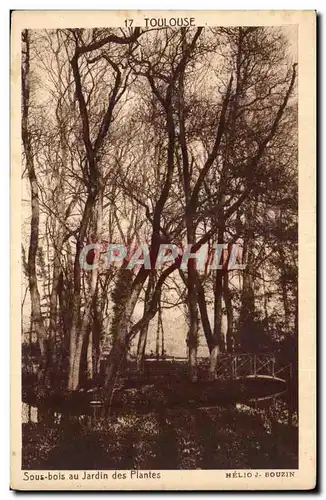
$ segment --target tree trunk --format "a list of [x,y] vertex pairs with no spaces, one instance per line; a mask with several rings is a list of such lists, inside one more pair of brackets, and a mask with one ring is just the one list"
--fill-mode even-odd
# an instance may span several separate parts
[[[54,374],[56,370],[57,356],[57,340],[58,306],[58,291],[59,285],[62,275],[61,265],[60,260],[58,255],[56,254],[53,264],[52,283],[52,287],[50,297],[50,309],[49,313],[50,317],[49,324],[49,341],[48,346],[50,355],[48,360],[49,368]],[[58,252],[58,249],[55,249],[56,253]],[[60,242],[59,247],[61,248]]]
[[196,382],[198,378],[197,371],[197,360],[198,338],[199,323],[198,318],[197,302],[197,298],[195,284],[195,275],[196,271],[194,267],[193,263],[189,263],[188,268],[188,303],[189,317],[188,346],[189,374],[191,382]]
[[165,357],[165,352],[164,335],[164,331],[162,315],[161,307],[159,307],[159,319],[161,326],[161,355],[163,360]]
[[243,255],[247,257],[247,265],[243,275],[243,283],[241,295],[241,308],[239,321],[240,325],[240,340],[242,349],[249,352],[255,349],[255,344],[256,340],[253,336],[254,321],[255,315],[255,300],[251,271],[252,252],[248,247],[251,241],[245,241]]
[[39,379],[42,387],[45,377],[45,372],[47,364],[47,334],[41,312],[40,296],[37,282],[36,263],[36,258],[39,242],[39,199],[38,184],[34,164],[34,158],[32,148],[32,139],[29,130],[30,83],[29,81],[30,71],[30,43],[28,30],[24,30],[23,35],[23,41],[25,42],[24,59],[22,63],[22,138],[31,192],[31,212],[30,235],[28,258],[28,276],[31,301],[31,315],[32,321],[36,334],[40,350]]
[[[99,299],[99,293],[97,293],[94,299],[94,305],[93,312],[94,316],[92,324],[92,341],[93,363],[93,373],[95,377],[99,374],[100,370],[100,345],[103,334],[104,328],[103,312],[102,307],[104,308],[104,301]],[[105,292],[104,288],[103,295]]]
[[73,350],[70,351],[70,361],[71,363],[69,369],[69,373],[68,390],[73,391],[77,390],[79,385],[80,375],[80,371],[81,357],[83,345],[83,339],[81,335],[79,335],[76,340],[73,346]]
[[[197,271],[196,268],[196,264],[193,259],[189,259],[187,268],[188,272],[187,282],[188,294],[189,327],[187,342],[188,346],[189,377],[192,382],[196,382],[198,378],[197,371],[197,360],[198,338],[199,323],[197,303],[196,282]],[[193,217],[190,209],[187,218],[187,236],[188,244],[194,245],[195,241],[195,230],[193,224]]]
[[[75,356],[81,356],[83,350],[79,348],[80,343],[82,345],[87,337],[87,333],[89,333],[88,338],[88,343],[91,339],[90,325],[91,321],[91,314],[93,307],[97,286],[99,267],[100,248],[96,248],[94,255],[94,267],[91,271],[90,287],[82,321],[79,334],[77,341],[77,348],[75,352]],[[101,234],[103,222],[103,188],[100,188],[98,194],[98,198],[96,222],[96,241],[99,246],[101,245]],[[78,387],[79,379],[79,371],[78,373],[78,380],[75,378],[73,382],[73,386],[72,390],[74,390]],[[76,367],[80,365],[81,359],[74,361]],[[86,351],[86,357],[89,351],[87,346]]]
[[[149,324],[148,322],[140,331],[138,344],[137,351],[137,370],[142,373],[144,370],[144,359],[147,339]],[[153,285],[153,276],[154,275],[150,274],[148,279],[148,283],[145,294],[144,301],[144,316],[148,312],[150,299],[152,293]]]
[[214,292],[214,337],[219,346],[220,353],[225,351],[225,342],[224,337],[222,331],[222,303],[223,277],[222,270],[216,270]]
[[[160,355],[160,333],[161,329],[160,314],[160,310],[159,310],[157,323],[156,338],[156,360],[159,361]],[[147,326],[148,328],[148,323]]]
[[[222,254],[222,262],[218,263],[223,269],[215,269],[214,294],[214,336],[216,347],[214,347],[210,355],[209,379],[214,379],[216,375],[216,372],[218,357],[221,352],[225,352],[225,341],[222,329],[222,303],[224,264],[224,254]],[[219,214],[220,225],[219,226],[217,239],[219,244],[223,244],[225,227],[224,214],[221,210]],[[222,196],[222,200],[224,200],[224,196]]]
[[[149,310],[140,322],[136,323],[135,328],[130,328],[131,318],[142,288],[150,272],[143,267],[139,271],[134,281],[131,285],[131,292],[126,299],[122,309],[119,313],[119,318],[114,327],[114,339],[112,348],[108,358],[104,387],[106,402],[104,413],[107,413],[110,404],[110,400],[115,381],[126,352],[131,337],[135,334],[154,317],[157,310],[157,305],[160,299],[161,288],[165,279],[175,267],[171,265],[160,277],[157,285],[154,291],[151,302],[153,302]],[[159,249],[157,235],[153,232],[152,241],[152,257],[154,263]]]
[[[224,336],[222,332],[222,296],[223,290],[224,258],[224,254],[223,254],[221,263],[222,269],[216,269],[215,273],[214,292],[214,337],[216,342],[219,346],[220,352],[225,352],[225,341]],[[219,213],[220,226],[218,232],[218,244],[224,244],[224,233],[225,229],[224,220],[224,213]]]
[[210,354],[216,345],[216,341],[213,335],[208,315],[204,288],[197,274],[196,286],[197,294],[197,298],[200,312],[202,327]]
[[287,282],[285,270],[286,264],[284,252],[281,244],[279,247],[279,253],[281,264],[281,271],[280,280],[282,296],[284,312],[284,316],[286,328],[289,328],[290,324],[290,308],[289,304],[287,286]]
[[226,336],[227,352],[234,352],[234,345],[233,322],[233,315],[232,298],[231,293],[229,287],[229,276],[227,270],[226,271],[223,278],[223,286],[224,300],[226,309],[227,319],[227,331]]
[[110,394],[116,375],[125,356],[128,345],[128,336],[131,318],[144,282],[139,281],[134,288],[125,305],[124,312],[115,328],[115,336],[112,348],[109,355],[107,365],[105,379],[105,391]]
[[[79,260],[86,234],[87,228],[95,201],[94,194],[89,194],[85,206],[77,243],[74,267],[74,287],[73,304],[72,323],[70,333],[69,373],[68,378],[68,390],[73,391],[77,389],[79,381],[80,358],[82,351],[83,340],[87,330],[92,303],[96,288],[98,269],[92,269],[91,285],[89,298],[85,308],[83,323],[80,325],[81,288],[81,266]],[[80,328],[79,333],[77,328]]]
[[262,270],[262,279],[264,299],[264,315],[265,317],[266,331],[269,336],[270,331],[269,318],[268,307],[269,299],[267,293],[265,282],[265,275],[263,269]]
[[[60,347],[58,344],[58,311],[59,289],[62,282],[62,269],[61,256],[64,243],[64,239],[68,231],[63,229],[62,222],[66,220],[70,212],[70,208],[67,209],[65,195],[65,178],[64,174],[69,154],[67,139],[68,130],[67,129],[67,123],[62,98],[58,100],[55,114],[60,138],[60,147],[61,161],[55,162],[53,168],[53,205],[59,218],[53,221],[54,231],[53,240],[55,240],[53,247],[54,253],[52,279],[52,288],[50,293],[49,346],[49,351],[50,355],[48,360],[50,371],[54,377],[58,368],[58,355],[60,352]],[[65,91],[62,78],[58,79],[58,92],[60,96],[64,95]],[[57,52],[55,56],[58,69],[62,66]],[[72,207],[73,203],[69,205]]]
[[209,363],[209,380],[215,380],[216,378],[216,372],[218,357],[220,353],[220,349],[219,345],[216,345],[213,349],[210,354]]
[[88,380],[92,380],[94,375],[93,364],[93,339],[92,332],[90,329],[89,335],[87,349],[87,368],[86,370],[87,374],[87,378]]

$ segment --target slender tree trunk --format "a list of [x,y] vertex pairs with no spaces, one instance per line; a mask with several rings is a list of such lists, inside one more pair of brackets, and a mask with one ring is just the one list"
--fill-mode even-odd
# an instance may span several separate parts
[[[196,281],[197,270],[193,259],[188,259],[188,277],[187,281],[188,291],[188,300],[189,322],[189,328],[187,341],[188,345],[189,376],[192,382],[196,382],[198,378],[197,371],[197,361],[198,339],[199,321],[197,304]],[[195,231],[192,222],[191,214],[188,215],[187,235],[188,243],[193,245],[195,242]]]
[[188,343],[189,374],[191,382],[196,382],[198,377],[197,376],[197,360],[198,338],[199,323],[198,318],[197,302],[197,298],[195,284],[195,270],[196,269],[192,268],[193,264],[188,265],[188,300],[189,320]]
[[93,197],[88,196],[85,206],[84,212],[76,248],[76,253],[74,265],[74,290],[72,300],[72,318],[69,339],[69,363],[68,386],[68,390],[73,391],[78,387],[79,377],[79,362],[77,367],[76,365],[76,357],[81,350],[82,343],[77,347],[77,342],[78,338],[77,333],[80,322],[81,292],[81,272],[79,259],[83,244],[86,235],[86,231],[90,216],[93,203]]
[[25,44],[24,59],[22,65],[22,137],[27,169],[31,192],[31,212],[30,235],[28,258],[28,276],[31,301],[31,316],[40,349],[39,378],[42,386],[44,381],[47,362],[47,334],[41,311],[40,296],[38,287],[36,267],[36,258],[39,242],[39,195],[37,179],[34,164],[34,157],[32,149],[32,139],[30,134],[29,125],[30,87],[29,76],[30,78],[30,43],[28,30],[24,30],[22,36]]
[[[148,322],[141,330],[139,334],[139,338],[137,352],[137,369],[140,373],[144,371],[144,359],[147,339],[149,324]],[[144,313],[145,315],[148,311],[150,299],[152,293],[153,285],[153,276],[154,275],[150,274],[148,279],[148,283],[145,294],[144,303]]]
[[[218,360],[219,355],[221,352],[225,352],[225,340],[222,331],[222,304],[223,282],[223,269],[216,269],[215,273],[214,290],[214,337],[216,345],[211,352],[210,356],[209,377],[211,379],[215,379]],[[225,225],[224,224],[224,213],[219,213],[220,226],[218,232],[218,243],[223,245]],[[223,267],[224,263],[224,253],[222,256],[222,262],[217,263]]]
[[[94,267],[91,271],[90,287],[79,334],[77,337],[77,347],[75,353],[75,357],[79,356],[79,359],[74,359],[75,375],[73,382],[72,390],[77,389],[79,381],[79,374],[83,342],[85,341],[87,334],[90,330],[91,318],[91,314],[93,307],[97,286],[100,261],[99,263],[100,252],[100,248],[95,249],[94,260]],[[100,247],[101,243],[101,236],[103,221],[103,186],[100,186],[98,192],[97,212],[96,219],[96,242]],[[89,342],[92,337],[89,332],[88,340]],[[86,350],[86,356],[88,353],[88,347]],[[78,378],[76,378],[77,371],[78,369]]]
[[[59,131],[61,160],[56,162],[53,167],[53,179],[52,183],[53,191],[53,204],[58,215],[58,220],[54,220],[54,224],[53,247],[54,253],[52,279],[52,288],[50,292],[49,331],[49,351],[50,355],[48,361],[51,372],[54,376],[58,368],[57,359],[60,349],[58,345],[58,296],[59,286],[62,279],[62,270],[61,255],[64,243],[64,231],[61,221],[65,221],[70,210],[66,208],[65,191],[64,187],[65,182],[63,174],[69,157],[67,138],[69,134],[64,109],[63,101],[60,97],[58,100],[55,114]],[[63,81],[61,77],[58,80],[58,95],[63,96],[65,92]],[[59,55],[56,51],[55,56],[58,70],[62,64],[60,61]]]
[[[50,309],[49,313],[50,317],[49,322],[49,340],[48,344],[49,352],[48,361],[50,370],[55,373],[57,365],[57,340],[58,318],[58,292],[60,280],[62,279],[62,272],[60,260],[58,253],[59,249],[57,247],[55,257],[53,263],[52,283],[52,287],[50,295]],[[61,248],[63,244],[59,243],[59,247]]]
[[160,313],[159,311],[157,323],[156,338],[156,360],[159,361],[160,355],[160,333],[161,329],[160,316],[159,318]]
[[224,337],[222,333],[222,301],[223,281],[223,277],[222,270],[216,270],[214,288],[214,336],[219,346],[221,352],[225,351],[225,344]]
[[252,260],[252,251],[249,247],[251,240],[244,242],[244,250],[243,255],[245,256],[247,263],[243,276],[243,284],[241,294],[241,308],[239,321],[240,325],[240,340],[242,349],[246,351],[251,351],[254,346],[252,345],[253,341],[252,339],[255,314],[255,299],[252,278],[251,274],[252,268],[251,264]]
[[268,307],[268,303],[269,301],[265,284],[265,277],[263,269],[262,271],[262,281],[263,285],[264,303],[264,312],[266,327],[267,334],[271,333],[270,332],[269,319]]
[[92,380],[94,375],[93,364],[93,337],[92,332],[90,329],[89,335],[87,349],[87,378],[88,380]]
[[[216,269],[215,273],[214,292],[214,336],[216,341],[219,345],[220,352],[225,352],[225,341],[224,336],[222,332],[222,305],[223,283],[223,279],[224,269]],[[221,213],[219,217],[221,221],[220,226],[218,232],[218,244],[224,244],[224,233],[225,229],[224,224],[224,217]],[[222,256],[222,261],[220,265],[224,266],[224,253]]]
[[[72,323],[70,333],[69,373],[68,380],[68,390],[73,391],[77,389],[79,382],[80,360],[82,351],[83,339],[86,332],[85,323],[89,318],[92,300],[89,300],[85,308],[84,318],[87,313],[87,320],[85,319],[83,325],[80,325],[81,288],[81,268],[79,260],[86,234],[87,227],[89,222],[94,203],[94,194],[89,194],[86,202],[78,239],[74,267],[74,289],[73,300]],[[97,280],[97,269],[92,269],[91,288],[91,294],[94,294]],[[78,328],[80,329],[78,333]]]
[[164,330],[162,314],[161,308],[159,305],[159,318],[161,325],[161,355],[163,360],[165,357],[165,352],[164,335]]
[[196,286],[197,294],[197,298],[200,312],[202,327],[210,354],[216,345],[216,341],[213,335],[208,315],[204,288],[197,274]]
[[69,382],[68,389],[71,391],[77,390],[79,385],[80,371],[81,353],[82,355],[83,340],[81,336],[79,335],[76,340],[73,346],[71,346],[70,355],[70,361],[71,363],[69,369]]
[[[94,299],[94,307],[93,311],[94,317],[92,325],[92,341],[93,363],[93,370],[94,376],[98,375],[100,371],[99,361],[100,359],[100,344],[102,337],[104,329],[103,311],[104,307],[104,301],[99,299],[99,293],[97,293]],[[103,294],[106,293],[104,289]]]
[[284,312],[284,316],[286,328],[289,328],[290,324],[290,309],[288,297],[287,285],[287,281],[286,277],[285,268],[286,265],[284,252],[281,244],[279,247],[279,253],[281,264],[281,273],[280,280],[282,296]]
[[223,281],[223,286],[224,300],[226,309],[227,319],[227,331],[226,335],[227,351],[231,353],[234,349],[234,345],[233,322],[233,313],[232,298],[231,293],[229,287],[229,276],[227,270],[224,274]]

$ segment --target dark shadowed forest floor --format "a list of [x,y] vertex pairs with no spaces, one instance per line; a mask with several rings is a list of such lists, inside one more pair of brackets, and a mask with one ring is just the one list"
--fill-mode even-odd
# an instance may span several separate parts
[[280,423],[279,415],[274,416],[272,407],[261,409],[254,409],[249,406],[237,404],[224,407],[197,409],[175,409],[138,415],[125,413],[119,416],[112,416],[103,424],[90,423],[90,417],[70,419],[68,422],[50,426],[40,423],[23,424],[23,450],[22,465],[24,469],[176,469],[186,469],[297,468],[297,427]]
[[[196,384],[188,383],[182,364],[167,364],[161,363],[144,379],[130,373],[119,379],[111,401],[110,414],[104,421],[92,415],[90,401],[100,395],[86,391],[69,394],[59,390],[48,398],[49,416],[37,423],[24,423],[23,431],[22,468],[27,469],[79,470],[92,469],[262,469],[266,468],[289,469],[298,467],[298,440],[297,417],[294,404],[292,425],[288,425],[289,388],[284,392],[287,384],[279,380],[243,379],[206,381],[204,372]],[[23,398],[26,407],[36,406],[37,386],[25,377],[23,381]],[[258,398],[279,393],[283,395],[254,402]]]

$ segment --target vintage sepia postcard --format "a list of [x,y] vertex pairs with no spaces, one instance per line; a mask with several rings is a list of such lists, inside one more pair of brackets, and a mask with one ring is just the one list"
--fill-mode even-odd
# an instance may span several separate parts
[[12,13],[11,122],[11,489],[20,490],[312,490],[316,483],[316,363],[315,288],[316,68],[315,11],[16,11]]

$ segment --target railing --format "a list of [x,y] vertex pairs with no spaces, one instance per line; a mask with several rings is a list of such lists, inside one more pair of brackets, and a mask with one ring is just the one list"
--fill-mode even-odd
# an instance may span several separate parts
[[[292,374],[292,365],[288,364],[285,366],[279,366],[276,361],[274,354],[240,353],[221,353],[218,357],[218,361],[216,369],[216,378],[225,378],[256,377],[262,376],[276,378],[291,378]],[[168,362],[187,363],[188,359],[185,357],[173,357],[166,356],[166,358],[158,360],[156,358],[146,358],[145,362],[154,362],[161,361]],[[106,357],[102,353],[102,359]]]
[[272,354],[265,354],[245,353],[241,354],[233,353],[220,354],[216,371],[217,378],[236,378],[249,376],[253,377],[266,376],[274,378],[280,378],[281,375],[286,376],[291,376],[292,372],[291,364],[284,366],[278,367],[276,363],[275,356]]

